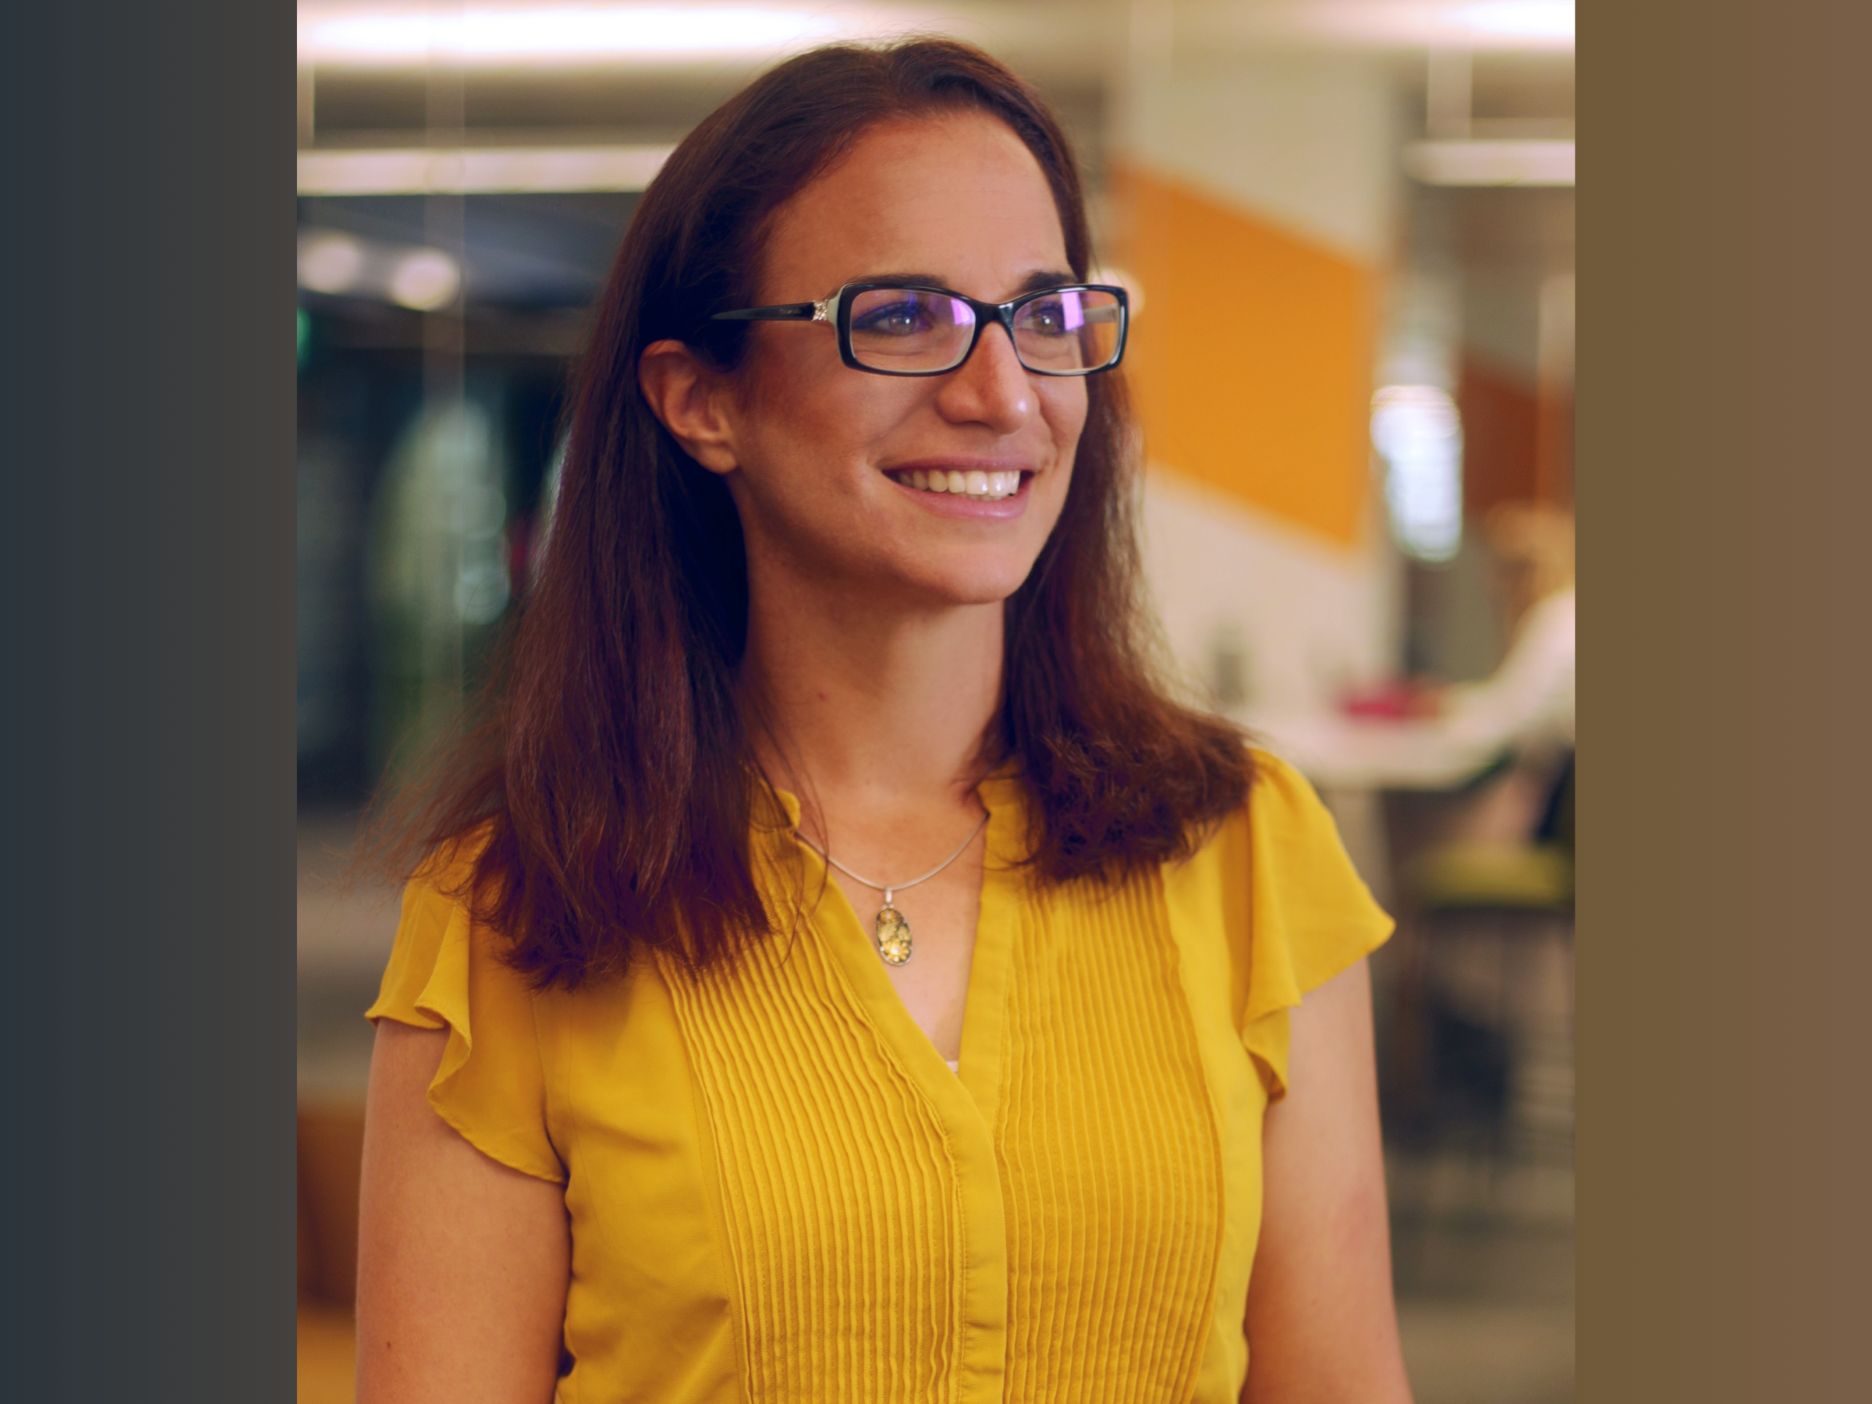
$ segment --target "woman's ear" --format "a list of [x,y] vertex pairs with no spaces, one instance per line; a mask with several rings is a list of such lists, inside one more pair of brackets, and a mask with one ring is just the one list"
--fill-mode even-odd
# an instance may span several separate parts
[[653,343],[644,350],[639,363],[639,386],[652,412],[690,456],[708,470],[725,475],[739,466],[730,424],[723,412],[730,389],[723,377],[705,364],[690,347],[679,341],[666,339]]

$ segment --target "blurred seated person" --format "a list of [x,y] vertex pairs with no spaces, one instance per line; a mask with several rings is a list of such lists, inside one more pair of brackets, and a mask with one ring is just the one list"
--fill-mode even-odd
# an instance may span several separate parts
[[1570,511],[1540,503],[1520,502],[1498,505],[1484,519],[1483,534],[1490,552],[1497,595],[1507,625],[1508,649],[1494,673],[1480,681],[1449,685],[1413,685],[1405,711],[1433,720],[1478,748],[1503,751],[1508,759],[1439,803],[1406,802],[1408,822],[1393,825],[1393,855],[1400,861],[1425,844],[1455,841],[1509,843],[1526,841],[1536,834],[1570,763],[1575,737],[1575,525]]
[[1524,746],[1572,748],[1575,720],[1575,576],[1573,519],[1570,512],[1536,503],[1509,503],[1498,507],[1487,516],[1484,528],[1508,625],[1509,648],[1497,670],[1485,680],[1443,688],[1436,711],[1450,727]]
[[[1564,939],[1569,927],[1553,923],[1572,908],[1572,771],[1575,736],[1575,530],[1571,513],[1536,503],[1510,503],[1491,510],[1482,523],[1496,594],[1507,628],[1507,648],[1496,670],[1483,681],[1421,689],[1419,714],[1473,755],[1499,757],[1455,790],[1387,793],[1384,806],[1394,889],[1404,922],[1405,969],[1390,1055],[1399,1110],[1423,1132],[1454,1109],[1485,1110],[1497,1136],[1528,1111],[1525,1068],[1533,1038],[1571,1028],[1570,956],[1556,966],[1551,945],[1535,960],[1531,940]],[[1483,922],[1446,920],[1450,913],[1486,912]]]

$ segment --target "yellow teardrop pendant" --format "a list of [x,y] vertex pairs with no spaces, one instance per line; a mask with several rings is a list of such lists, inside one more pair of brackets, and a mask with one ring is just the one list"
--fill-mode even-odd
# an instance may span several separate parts
[[909,923],[893,906],[886,904],[876,916],[875,939],[879,954],[886,963],[896,966],[906,963],[912,955],[912,938]]

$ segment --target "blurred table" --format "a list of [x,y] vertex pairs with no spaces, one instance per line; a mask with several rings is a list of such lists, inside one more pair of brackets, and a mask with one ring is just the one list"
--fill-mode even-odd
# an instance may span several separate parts
[[1390,905],[1392,881],[1381,796],[1387,790],[1444,791],[1457,789],[1487,770],[1503,754],[1499,738],[1469,735],[1435,719],[1383,720],[1350,717],[1334,711],[1288,711],[1250,710],[1237,715],[1257,743],[1294,766],[1313,783],[1335,819],[1351,859],[1380,903]]
[[1392,789],[1445,790],[1458,787],[1494,763],[1502,751],[1499,738],[1464,733],[1437,719],[1383,720],[1350,717],[1334,711],[1275,712],[1250,710],[1239,717],[1262,745],[1295,766],[1321,789]]

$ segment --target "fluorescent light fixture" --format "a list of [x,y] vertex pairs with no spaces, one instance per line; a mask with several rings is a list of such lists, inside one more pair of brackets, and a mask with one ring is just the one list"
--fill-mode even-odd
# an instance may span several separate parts
[[1386,49],[1455,48],[1483,51],[1571,51],[1575,46],[1573,0],[1262,0],[1254,4],[1239,4],[1229,9],[1231,27],[1238,33],[1274,38],[1307,38],[1335,45]]
[[650,5],[534,6],[510,3],[505,6],[463,9],[301,7],[299,14],[299,56],[302,63],[340,67],[410,67],[440,60],[452,66],[513,66],[694,61],[739,56],[771,56],[842,38],[860,38],[918,26],[921,16],[858,6],[712,5]]
[[305,195],[543,193],[594,191],[642,191],[673,150],[668,146],[591,146],[554,148],[465,148],[342,149],[302,151],[298,155],[298,194]]
[[1540,39],[1575,39],[1575,9],[1573,0],[1486,0],[1485,3],[1470,4],[1457,11],[1457,20],[1478,33]]
[[1407,145],[1403,154],[1403,167],[1412,177],[1427,184],[1446,186],[1570,186],[1575,184],[1575,142],[1558,140],[1536,141],[1476,140],[1472,141],[1420,141]]

